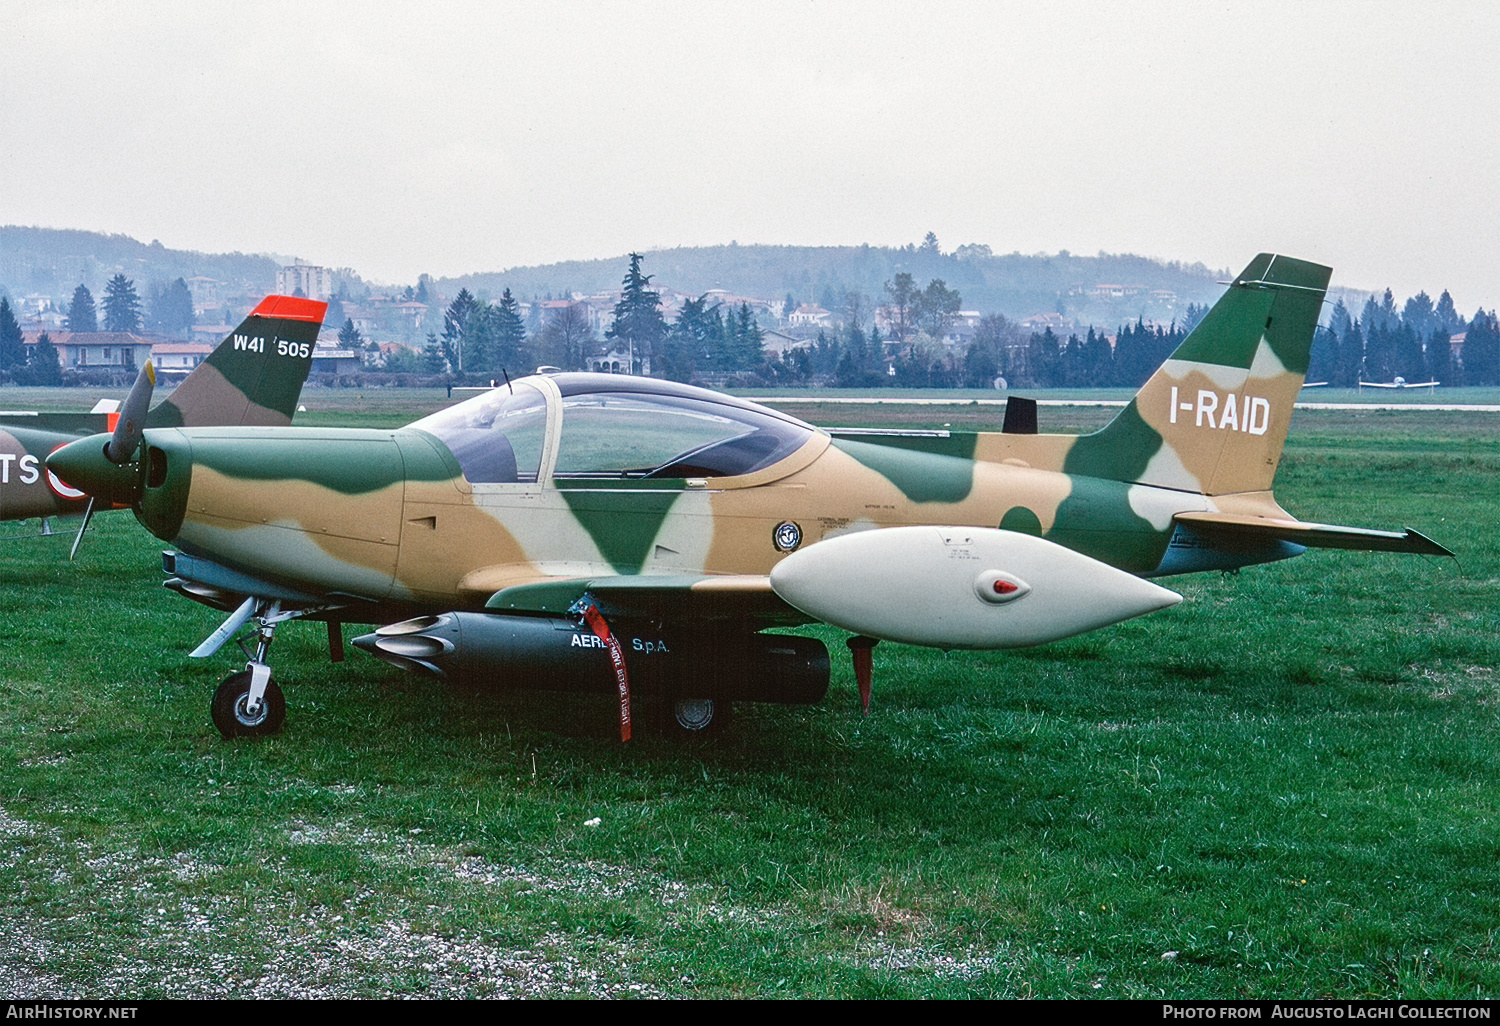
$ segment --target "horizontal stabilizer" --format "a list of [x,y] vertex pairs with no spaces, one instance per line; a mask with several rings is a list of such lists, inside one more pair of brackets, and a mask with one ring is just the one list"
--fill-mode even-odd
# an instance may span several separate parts
[[1280,540],[1303,546],[1363,551],[1387,551],[1451,557],[1453,552],[1411,528],[1396,532],[1303,522],[1297,520],[1211,512],[1186,512],[1177,514],[1176,519],[1200,533],[1223,539],[1239,537],[1249,540]]

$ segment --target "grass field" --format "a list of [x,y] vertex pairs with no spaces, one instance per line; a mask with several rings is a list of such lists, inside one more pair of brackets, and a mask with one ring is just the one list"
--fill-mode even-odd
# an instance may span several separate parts
[[[688,745],[648,737],[620,745],[608,698],[463,694],[357,654],[329,665],[320,625],[285,627],[272,656],[292,708],[282,735],[261,743],[223,743],[208,720],[207,699],[234,659],[187,660],[185,653],[216,625],[214,614],[160,589],[159,545],[125,513],[98,517],[75,565],[65,537],[0,540],[0,992],[10,997],[406,996],[877,997],[1500,997],[1500,414],[1299,413],[1277,484],[1283,505],[1307,520],[1423,530],[1459,553],[1458,561],[1327,551],[1241,573],[1173,578],[1181,606],[1091,635],[1021,653],[951,654],[880,645],[872,715],[861,718],[847,661],[838,659],[831,696],[817,708],[743,707],[727,734]],[[436,397],[372,396],[338,410],[309,393],[310,423],[400,423],[431,409]],[[824,422],[953,423],[952,410],[863,413],[841,408]],[[1044,429],[1084,429],[1106,413],[1043,408]]]

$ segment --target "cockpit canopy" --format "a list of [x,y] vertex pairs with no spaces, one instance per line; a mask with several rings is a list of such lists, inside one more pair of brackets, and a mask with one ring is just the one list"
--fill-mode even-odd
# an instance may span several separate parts
[[[560,374],[547,379],[524,378],[435,413],[410,426],[438,437],[456,457],[469,483],[535,482],[541,474],[550,409],[561,417],[560,439],[552,473],[555,478],[642,479],[702,478],[743,475],[768,467],[799,449],[816,430],[801,421],[743,400],[691,386],[645,378],[591,374]],[[550,385],[555,387],[559,399],[549,404]]]

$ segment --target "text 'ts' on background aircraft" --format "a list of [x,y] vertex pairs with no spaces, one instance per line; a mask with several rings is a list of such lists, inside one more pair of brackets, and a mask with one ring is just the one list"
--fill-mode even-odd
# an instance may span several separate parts
[[167,399],[147,411],[157,375],[150,361],[142,369],[123,406],[103,401],[88,414],[0,412],[0,521],[93,513],[93,493],[66,484],[44,466],[48,454],[80,438],[113,431],[107,458],[128,473],[144,470],[135,461],[143,429],[240,425],[289,426],[311,366],[314,347],[328,304],[296,297],[268,296],[189,374]]
[[232,615],[193,654],[209,655],[253,619],[258,638],[252,661],[221,684],[211,707],[225,736],[264,734],[281,726],[286,704],[266,659],[277,625],[298,618],[328,621],[334,658],[342,657],[341,622],[379,624],[354,644],[399,667],[495,687],[597,690],[618,695],[622,738],[631,733],[631,693],[665,703],[684,730],[715,727],[732,701],[819,702],[828,688],[829,654],[819,640],[760,631],[821,620],[849,632],[862,694],[868,700],[871,647],[877,638],[945,649],[996,649],[1045,643],[1178,603],[1180,596],[1144,579],[1287,559],[1309,546],[1449,554],[1424,536],[1299,522],[1277,504],[1271,490],[1330,272],[1304,260],[1258,255],[1119,416],[1094,435],[907,433],[840,435],[737,398],[670,382],[625,376],[566,374],[526,377],[395,430],[148,428],[129,464],[111,463],[97,435],[54,453],[47,465],[70,484],[131,507],[147,529],[176,548],[164,556],[168,587]]

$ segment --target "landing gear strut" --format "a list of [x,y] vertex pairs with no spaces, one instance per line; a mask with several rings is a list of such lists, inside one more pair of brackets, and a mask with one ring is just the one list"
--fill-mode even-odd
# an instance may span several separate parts
[[[272,679],[267,657],[278,624],[296,614],[282,613],[278,600],[247,600],[247,606],[254,601],[253,612],[257,623],[255,649],[244,670],[231,675],[222,682],[211,703],[211,718],[224,738],[257,737],[276,733],[284,723],[287,703],[280,688]],[[219,645],[249,617],[249,611],[243,605],[215,635],[222,635]]]

